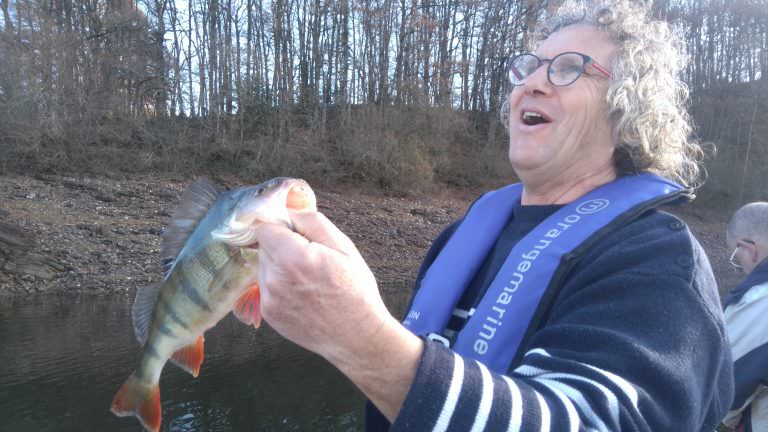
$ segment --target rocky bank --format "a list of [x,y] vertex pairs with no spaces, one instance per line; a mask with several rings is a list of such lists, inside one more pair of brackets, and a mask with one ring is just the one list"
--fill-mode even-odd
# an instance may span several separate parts
[[[15,255],[0,252],[0,293],[101,294],[131,294],[138,287],[159,281],[161,277],[158,254],[163,227],[168,222],[176,202],[189,180],[143,175],[99,178],[38,175],[38,176],[0,176],[0,223],[23,242],[15,246]],[[355,242],[376,275],[388,306],[397,312],[401,311],[423,254],[440,230],[463,213],[479,191],[446,188],[405,197],[369,191],[347,185],[315,187],[319,208]],[[669,210],[685,219],[707,251],[722,291],[732,288],[741,275],[728,265],[724,241],[724,230],[729,215],[717,209],[694,204]],[[213,181],[225,187],[237,186],[237,180],[220,178]]]

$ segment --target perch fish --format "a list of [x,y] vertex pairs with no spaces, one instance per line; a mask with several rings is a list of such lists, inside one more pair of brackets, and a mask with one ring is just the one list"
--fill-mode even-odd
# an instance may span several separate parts
[[161,256],[165,278],[160,284],[139,290],[132,309],[133,324],[137,339],[145,347],[139,366],[117,392],[111,406],[112,412],[119,416],[136,416],[148,431],[159,431],[161,423],[159,380],[163,368],[168,359],[197,378],[203,360],[204,352],[204,333],[231,311],[241,322],[258,328],[261,322],[260,293],[256,281],[258,253],[254,238],[254,227],[263,222],[280,223],[292,228],[288,210],[316,210],[316,200],[313,191],[303,179],[275,178],[258,185],[222,192],[207,179],[199,179],[189,186],[178,204],[161,243]]

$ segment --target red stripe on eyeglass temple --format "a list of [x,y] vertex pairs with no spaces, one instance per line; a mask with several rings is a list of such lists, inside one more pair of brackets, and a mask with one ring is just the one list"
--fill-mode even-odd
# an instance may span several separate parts
[[591,63],[592,66],[600,72],[604,74],[606,77],[611,78],[611,73],[606,69],[593,60]]

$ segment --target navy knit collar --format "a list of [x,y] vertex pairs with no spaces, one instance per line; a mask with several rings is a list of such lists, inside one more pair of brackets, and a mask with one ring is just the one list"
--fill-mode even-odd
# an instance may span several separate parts
[[516,206],[513,210],[512,216],[517,224],[523,224],[532,227],[537,225],[557,211],[566,205],[561,204],[554,204],[550,205],[524,205]]
[[745,293],[754,286],[768,281],[768,259],[765,259],[757,266],[726,296],[724,303],[726,307],[732,304],[739,302]]

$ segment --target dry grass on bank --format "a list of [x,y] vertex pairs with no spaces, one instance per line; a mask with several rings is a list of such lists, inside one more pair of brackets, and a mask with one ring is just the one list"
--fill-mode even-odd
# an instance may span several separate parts
[[[506,155],[508,136],[496,113],[461,112],[450,109],[408,106],[357,105],[341,107],[297,107],[282,109],[256,105],[244,108],[239,114],[214,118],[122,118],[105,110],[79,111],[60,108],[44,110],[28,101],[6,102],[0,101],[0,173],[117,174],[155,173],[186,178],[194,174],[233,175],[249,182],[279,175],[301,176],[317,184],[347,183],[397,193],[431,190],[438,184],[453,186],[491,186],[510,181],[513,176]],[[692,98],[691,110],[698,139],[717,150],[704,162],[708,177],[699,192],[699,203],[732,210],[750,201],[768,199],[768,81],[747,84],[730,84],[712,88]]]
[[106,118],[99,122],[90,121],[85,117],[42,121],[37,125],[20,117],[0,116],[0,123],[8,132],[0,137],[0,173],[159,173],[184,176],[201,173],[234,175],[248,181],[280,175],[300,176],[321,184],[345,182],[398,192],[407,192],[427,189],[436,182],[464,186],[492,183],[509,177],[511,171],[506,160],[506,133],[494,114],[466,114],[444,109],[400,108],[373,106],[353,106],[348,109],[311,112],[295,111],[287,115],[279,112],[250,112],[246,115],[222,118],[216,121],[194,118],[135,120]]

